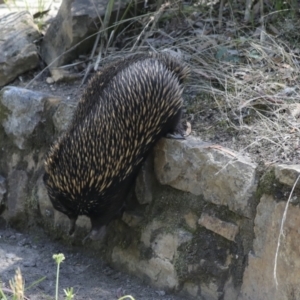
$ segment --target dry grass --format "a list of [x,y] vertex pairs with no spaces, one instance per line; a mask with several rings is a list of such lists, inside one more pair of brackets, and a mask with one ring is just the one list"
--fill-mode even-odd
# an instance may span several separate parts
[[[146,51],[169,51],[189,63],[193,72],[187,88],[186,98],[185,117],[192,125],[192,133],[207,141],[211,141],[233,149],[241,153],[248,153],[258,162],[269,164],[282,161],[295,163],[300,157],[299,137],[300,95],[297,83],[299,79],[299,51],[281,40],[280,36],[286,36],[273,24],[264,23],[263,29],[272,26],[272,31],[278,31],[278,37],[273,37],[260,27],[261,21],[257,22],[257,27],[246,27],[232,11],[222,20],[223,27],[219,30],[220,16],[217,11],[214,17],[211,10],[204,12],[197,6],[183,6],[181,2],[173,0],[158,6],[154,12],[145,11],[145,14],[133,17],[129,15],[124,16],[109,26],[107,19],[104,27],[98,31],[100,35],[106,31],[114,32],[106,35],[110,37],[106,45],[101,44],[97,51],[90,56],[91,66],[103,65],[110,61],[128,54]],[[122,48],[117,51],[114,42],[122,40]]]
[[196,8],[190,9],[183,8],[179,1],[169,1],[152,13],[130,19],[130,24],[140,24],[140,31],[134,35],[128,36],[122,51],[117,51],[113,48],[108,48],[106,57],[102,58],[102,64],[131,53],[139,51],[168,51],[186,61],[191,66],[193,73],[188,84],[185,118],[192,123],[192,134],[197,135],[205,140],[218,143],[243,153],[250,153],[254,160],[268,164],[281,161],[290,162],[296,162],[300,157],[299,137],[300,95],[297,83],[299,79],[299,52],[279,39],[272,36],[260,29],[251,29],[243,27],[246,33],[239,29],[236,19],[227,20],[222,31],[216,29],[220,16],[203,21],[203,13]]
[[[238,38],[230,38],[225,34],[205,34],[205,23],[200,29],[188,24],[188,17],[184,33],[173,38],[169,32],[160,28],[152,31],[151,36],[156,38],[146,39],[145,43],[149,49],[160,51],[164,49],[174,53],[189,63],[193,71],[188,87],[186,113],[186,118],[192,122],[193,134],[198,135],[206,140],[221,143],[240,152],[249,152],[256,161],[268,164],[282,161],[295,163],[300,157],[299,137],[300,95],[297,83],[299,79],[299,54],[297,49],[293,50],[281,40],[273,37],[262,31],[255,35],[244,35],[236,29]],[[174,5],[169,8],[175,10]],[[158,40],[161,44],[157,48]],[[190,33],[188,38],[186,32]]]

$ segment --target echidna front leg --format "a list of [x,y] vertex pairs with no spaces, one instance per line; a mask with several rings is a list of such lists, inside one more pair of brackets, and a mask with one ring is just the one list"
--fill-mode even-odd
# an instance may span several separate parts
[[180,121],[181,121],[182,110],[180,109],[175,116],[170,119],[166,124],[167,132],[165,136],[166,138],[177,139],[185,139],[184,134],[185,136],[185,131]]

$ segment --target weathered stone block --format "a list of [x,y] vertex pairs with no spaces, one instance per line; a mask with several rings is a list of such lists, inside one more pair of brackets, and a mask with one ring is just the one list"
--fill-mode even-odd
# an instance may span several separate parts
[[122,266],[126,268],[126,270],[135,275],[142,278],[147,278],[152,284],[158,288],[166,289],[171,290],[175,289],[178,285],[178,280],[176,272],[174,266],[168,260],[164,260],[160,258],[152,258],[149,260],[138,260],[138,253],[134,253],[137,251],[132,249],[129,251],[124,250],[116,246],[113,250],[112,256],[112,260],[115,265],[119,267]]
[[203,226],[207,229],[212,231],[220,235],[229,240],[234,241],[237,234],[239,230],[237,225],[227,222],[223,221],[218,218],[214,216],[210,216],[210,215],[206,213],[202,213],[201,217],[198,222],[198,224]]
[[[274,166],[275,174],[276,179],[281,183],[289,186],[292,187],[296,181],[298,176],[300,175],[300,165],[289,165],[282,164]],[[298,186],[300,186],[300,180],[298,183]]]
[[276,202],[272,196],[264,195],[261,200],[257,208],[257,215],[255,219],[255,238],[254,242],[253,253],[249,253],[248,260],[248,265],[245,270],[242,287],[238,300],[248,300],[252,299],[261,300],[269,299],[280,300],[286,300],[291,299],[291,294],[293,299],[298,299],[300,295],[299,281],[300,273],[299,246],[300,234],[299,230],[300,226],[300,207],[291,204],[287,212],[287,217],[283,226],[284,236],[281,236],[277,262],[276,276],[278,283],[278,287],[274,277],[275,257],[278,244],[278,238],[280,231],[280,226],[286,204],[285,202]]
[[177,189],[199,195],[203,195],[206,201],[219,205],[225,205],[231,210],[243,216],[251,217],[253,213],[252,199],[257,186],[256,171],[256,164],[244,157],[240,157],[230,150],[225,151],[226,149],[205,143],[196,138],[189,138],[185,140],[160,139],[156,147],[154,163],[156,175],[161,184],[167,184]]

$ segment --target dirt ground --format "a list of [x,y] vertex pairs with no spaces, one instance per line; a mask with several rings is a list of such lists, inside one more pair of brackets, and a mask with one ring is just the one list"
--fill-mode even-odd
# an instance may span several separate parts
[[43,232],[33,235],[18,232],[12,229],[0,227],[0,281],[4,289],[9,289],[9,282],[15,274],[15,270],[19,267],[25,280],[25,288],[42,278],[45,277],[43,281],[30,288],[25,292],[27,299],[34,300],[47,300],[54,299],[56,279],[56,266],[55,262],[52,258],[53,254],[64,253],[65,259],[61,264],[60,270],[59,299],[63,299],[64,291],[62,290],[73,286],[76,300],[110,300],[117,299],[122,296],[131,295],[136,300],[142,299],[147,300],[159,299],[166,300],[176,300],[185,299],[148,286],[138,279],[112,269],[102,261],[94,257],[92,253],[88,253],[73,246],[71,247],[64,246],[60,243],[52,242]]

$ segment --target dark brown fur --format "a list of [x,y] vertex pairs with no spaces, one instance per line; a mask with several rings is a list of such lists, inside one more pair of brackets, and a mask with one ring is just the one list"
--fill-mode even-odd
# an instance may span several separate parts
[[142,54],[118,61],[110,65],[94,76],[90,82],[79,103],[68,131],[57,141],[51,149],[46,159],[44,181],[54,208],[66,214],[72,222],[70,233],[74,231],[76,219],[80,215],[86,215],[91,219],[93,235],[102,227],[108,224],[121,209],[126,195],[130,188],[142,163],[155,143],[160,137],[177,130],[181,114],[182,98],[182,81],[188,74],[188,68],[169,56],[153,54]]

